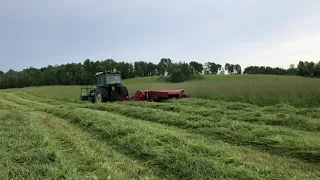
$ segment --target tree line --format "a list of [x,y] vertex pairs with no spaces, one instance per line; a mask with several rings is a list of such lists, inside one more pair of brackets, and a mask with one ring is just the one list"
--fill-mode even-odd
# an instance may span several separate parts
[[159,63],[156,64],[151,62],[139,61],[131,63],[125,62],[117,62],[113,59],[109,59],[101,61],[91,61],[90,59],[86,59],[83,63],[71,63],[59,65],[43,67],[38,69],[31,67],[18,71],[11,69],[9,71],[5,72],[0,71],[0,89],[13,88],[19,88],[33,86],[56,85],[83,85],[92,84],[95,72],[116,70],[121,72],[122,79],[150,76],[159,76],[170,82],[180,82],[197,77],[202,74],[218,74],[222,75],[227,74],[264,74],[287,75],[314,76],[320,76],[320,61],[316,65],[314,62],[300,61],[296,69],[292,64],[288,69],[259,66],[252,66],[245,68],[242,73],[242,67],[238,64],[234,64],[226,63],[224,66],[220,64],[212,62],[201,63],[194,61],[188,63],[184,62],[179,62],[175,63],[169,58],[162,58]]
[[293,75],[313,77],[320,77],[320,61],[317,63],[315,63],[311,61],[304,61],[300,60],[297,65],[297,67],[293,64],[290,65],[288,69],[287,69],[276,67],[275,68],[266,66],[250,66],[244,69],[244,74],[257,74],[276,75]]

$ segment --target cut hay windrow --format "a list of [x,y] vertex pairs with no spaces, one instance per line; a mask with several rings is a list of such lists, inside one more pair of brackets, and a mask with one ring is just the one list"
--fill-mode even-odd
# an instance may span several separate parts
[[[186,113],[190,115],[197,115],[208,118],[224,118],[234,120],[247,122],[257,124],[263,124],[268,125],[289,127],[293,129],[312,131],[320,132],[320,117],[316,115],[320,110],[319,108],[315,108],[309,109],[309,117],[305,117],[306,113],[302,114],[301,112],[307,110],[306,108],[296,109],[291,106],[286,105],[282,105],[274,106],[263,108],[250,105],[243,103],[231,103],[219,102],[215,101],[210,103],[204,100],[204,101],[192,99],[193,100],[175,100],[168,103],[138,102],[126,102],[122,104],[138,107],[143,107],[155,109],[159,109],[170,112],[182,113]],[[201,106],[201,102],[208,105],[206,106]],[[196,101],[195,105],[191,102],[195,100]],[[191,104],[185,104],[189,102]],[[272,110],[273,107],[276,110]],[[279,109],[283,109],[280,112]],[[267,111],[273,111],[271,113]]]
[[[236,145],[247,145],[266,151],[282,155],[289,156],[307,161],[316,163],[320,162],[320,147],[319,134],[315,132],[314,133],[288,129],[280,127],[276,127],[264,125],[258,125],[235,121],[223,115],[211,117],[202,117],[202,116],[183,113],[169,112],[146,107],[136,107],[125,105],[125,103],[111,103],[113,104],[98,105],[86,104],[85,106],[94,109],[106,111],[119,114],[124,116],[131,117],[143,120],[155,122],[186,129],[194,133],[207,135],[216,139],[221,139],[229,143]],[[68,109],[78,107],[78,105],[72,106],[63,107]],[[299,139],[299,143],[296,143],[296,139]],[[22,98],[18,100],[22,103]]]
[[[145,167],[151,170],[161,179],[249,179],[317,179],[320,175],[318,170],[320,166],[318,162],[309,159],[317,160],[319,145],[317,132],[313,132],[294,130],[286,127],[252,124],[228,118],[222,114],[215,116],[200,114],[194,105],[194,111],[183,106],[172,111],[145,105],[140,107],[124,103],[109,103],[101,105],[86,103],[78,103],[63,102],[58,100],[33,96],[24,97],[22,93],[10,93],[0,98],[0,103],[5,105],[4,109],[9,106],[19,108],[26,112],[31,111],[31,119],[48,123],[52,126],[58,123],[69,122],[69,128],[77,127],[96,141],[107,145],[125,157],[134,160]],[[239,104],[227,103],[226,106],[231,114],[232,108],[241,108]],[[246,112],[250,107],[238,111]],[[133,177],[140,177],[140,172]],[[40,119],[48,117],[45,121]],[[63,133],[65,137],[69,133]],[[78,155],[80,159],[85,157]],[[54,118],[54,122],[49,121]],[[129,170],[124,168],[124,172]]]
[[[254,179],[260,176],[257,172],[253,171],[251,167],[240,162],[237,158],[233,158],[232,155],[222,151],[218,146],[211,147],[205,144],[201,143],[202,139],[187,139],[181,134],[175,133],[163,127],[150,124],[140,123],[132,119],[118,115],[110,114],[106,117],[91,111],[81,109],[72,111],[58,108],[42,107],[37,110],[46,112],[67,120],[80,126],[87,131],[92,133],[98,136],[119,151],[129,156],[145,162],[149,167],[161,170],[159,175],[167,179],[192,179],[223,178]],[[226,163],[228,158],[232,158],[232,163]]]
[[[51,108],[47,107],[39,110],[47,112],[68,120],[73,123],[78,124],[87,131],[96,133],[108,143],[113,145],[118,151],[134,157],[146,162],[151,167],[157,169],[162,169],[160,175],[165,178],[190,179],[222,178],[253,179],[265,178],[268,173],[270,167],[264,167],[258,171],[252,170],[253,166],[246,164],[241,157],[238,150],[227,144],[216,141],[207,144],[208,141],[200,136],[187,134],[180,130],[174,130],[164,126],[140,121],[111,113],[100,112],[100,113],[89,110],[82,109],[74,110],[71,112],[61,108]],[[280,172],[276,173],[277,170],[273,169],[273,173],[272,178],[280,178],[286,177]],[[234,153],[238,154],[236,157]]]
[[[87,107],[94,109],[116,113],[129,117],[165,124],[165,125],[176,126],[183,129],[187,129],[194,133],[207,135],[217,139],[221,139],[229,143],[237,145],[248,145],[263,150],[281,155],[290,156],[310,162],[320,163],[320,148],[319,133],[315,132],[309,132],[289,129],[275,126],[257,125],[244,122],[235,121],[222,116],[215,117],[211,118],[183,113],[168,112],[150,108],[127,106],[123,104],[112,104],[114,105],[89,106]],[[297,139],[300,141],[297,143]]]
[[[157,177],[152,175],[152,172],[139,164],[139,163],[123,156],[99,141],[94,139],[79,128],[70,124],[63,120],[42,112],[28,111],[28,107],[21,108],[21,105],[7,104],[7,109],[3,113],[0,109],[0,133],[1,137],[0,142],[1,147],[0,152],[4,157],[0,159],[1,169],[0,179],[47,179],[47,177],[55,179],[83,179],[84,176],[87,179],[106,179],[110,177],[117,179],[137,179],[141,178],[158,179]],[[0,102],[7,103],[7,102],[0,98]],[[19,107],[20,109],[11,110],[15,107]]]
[[[296,108],[289,105],[281,104],[274,106],[268,106],[263,108],[245,103],[228,103],[221,101],[215,101],[191,98],[193,99],[172,100],[160,103],[146,102],[137,102],[131,101],[122,103],[128,105],[158,109],[171,112],[185,113],[207,117],[219,117],[224,116],[228,119],[258,124],[263,124],[267,125],[288,127],[299,130],[315,131],[320,132],[320,117],[319,108]],[[59,105],[66,103],[65,101],[60,101],[47,98],[43,98],[32,95],[28,93],[18,91],[13,94],[25,99],[25,98],[42,102]],[[68,102],[75,106],[81,107],[76,103]],[[80,103],[84,105],[88,103]]]

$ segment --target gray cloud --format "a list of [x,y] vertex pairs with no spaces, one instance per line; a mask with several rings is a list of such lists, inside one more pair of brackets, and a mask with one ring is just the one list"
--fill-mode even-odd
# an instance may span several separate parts
[[313,0],[305,1],[300,0],[264,1],[242,0],[244,1],[228,0],[223,1],[211,0],[186,1],[180,0],[170,1],[140,0],[134,1],[124,0],[114,1],[90,0],[48,1],[32,0],[26,1],[10,0],[2,0],[0,4],[0,20],[2,24],[0,35],[1,70],[20,69],[31,66],[36,67],[72,62],[80,62],[88,58],[95,60],[110,58],[121,61],[135,61],[140,60],[157,62],[163,57],[169,57],[175,61],[189,61],[194,60],[202,62],[207,61],[239,63],[244,66],[254,64],[286,67],[300,59],[309,60],[320,60],[316,46],[319,42],[319,34],[320,26],[316,23],[319,16],[320,1]]

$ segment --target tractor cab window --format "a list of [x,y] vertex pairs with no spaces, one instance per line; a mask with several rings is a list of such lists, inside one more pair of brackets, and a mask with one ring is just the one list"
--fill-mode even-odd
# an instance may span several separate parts
[[121,76],[119,75],[106,75],[106,82],[109,83],[121,83]]
[[100,75],[96,77],[96,84],[99,86],[105,84],[105,76],[104,75]]

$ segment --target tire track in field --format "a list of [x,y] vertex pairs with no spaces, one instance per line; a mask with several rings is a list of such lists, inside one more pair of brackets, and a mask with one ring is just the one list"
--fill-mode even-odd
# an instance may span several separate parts
[[[82,112],[85,110],[80,110],[80,112],[76,114],[78,114]],[[256,152],[252,153],[251,151],[251,154],[258,153]],[[94,116],[94,114],[96,113],[92,112]],[[106,113],[102,112],[100,112],[104,114]],[[90,113],[92,110],[89,110]],[[74,109],[71,110],[74,111]],[[49,108],[44,108],[47,109]],[[105,117],[104,115],[103,117]],[[139,121],[138,119],[137,121]],[[175,129],[174,131],[176,131]]]
[[[192,123],[197,119],[191,118],[191,122],[187,121],[183,118],[189,118],[189,116],[178,117],[181,115],[177,113],[162,114],[162,116],[152,116],[159,111],[149,108],[143,108],[131,107],[131,110],[124,104],[117,104],[107,105],[109,106],[92,106],[88,108],[93,108],[98,107],[99,110],[105,110],[110,113],[114,113],[128,117],[132,117],[143,120],[164,124],[164,125],[175,126],[179,128],[185,129],[193,133],[208,135],[216,139],[220,139],[230,144],[245,146],[253,146],[255,149],[272,153],[275,153],[279,155],[287,155],[310,162],[318,163],[320,160],[320,154],[318,146],[307,145],[301,146],[294,144],[295,139],[287,136],[294,136],[298,139],[303,137],[299,136],[295,131],[283,133],[281,129],[276,129],[262,126],[239,123],[235,123],[231,121],[225,123],[222,121],[215,123],[203,121],[197,124]],[[283,138],[287,138],[288,141],[293,141],[290,143],[282,142],[282,145],[277,142],[267,137],[277,135]],[[245,132],[254,130],[252,128],[261,129],[254,132],[258,135],[253,136]],[[317,141],[313,141],[315,142],[310,144],[317,144]],[[226,127],[229,126],[236,126],[236,128],[232,127]],[[124,108],[126,110],[120,110]],[[240,131],[236,131],[240,129]]]

